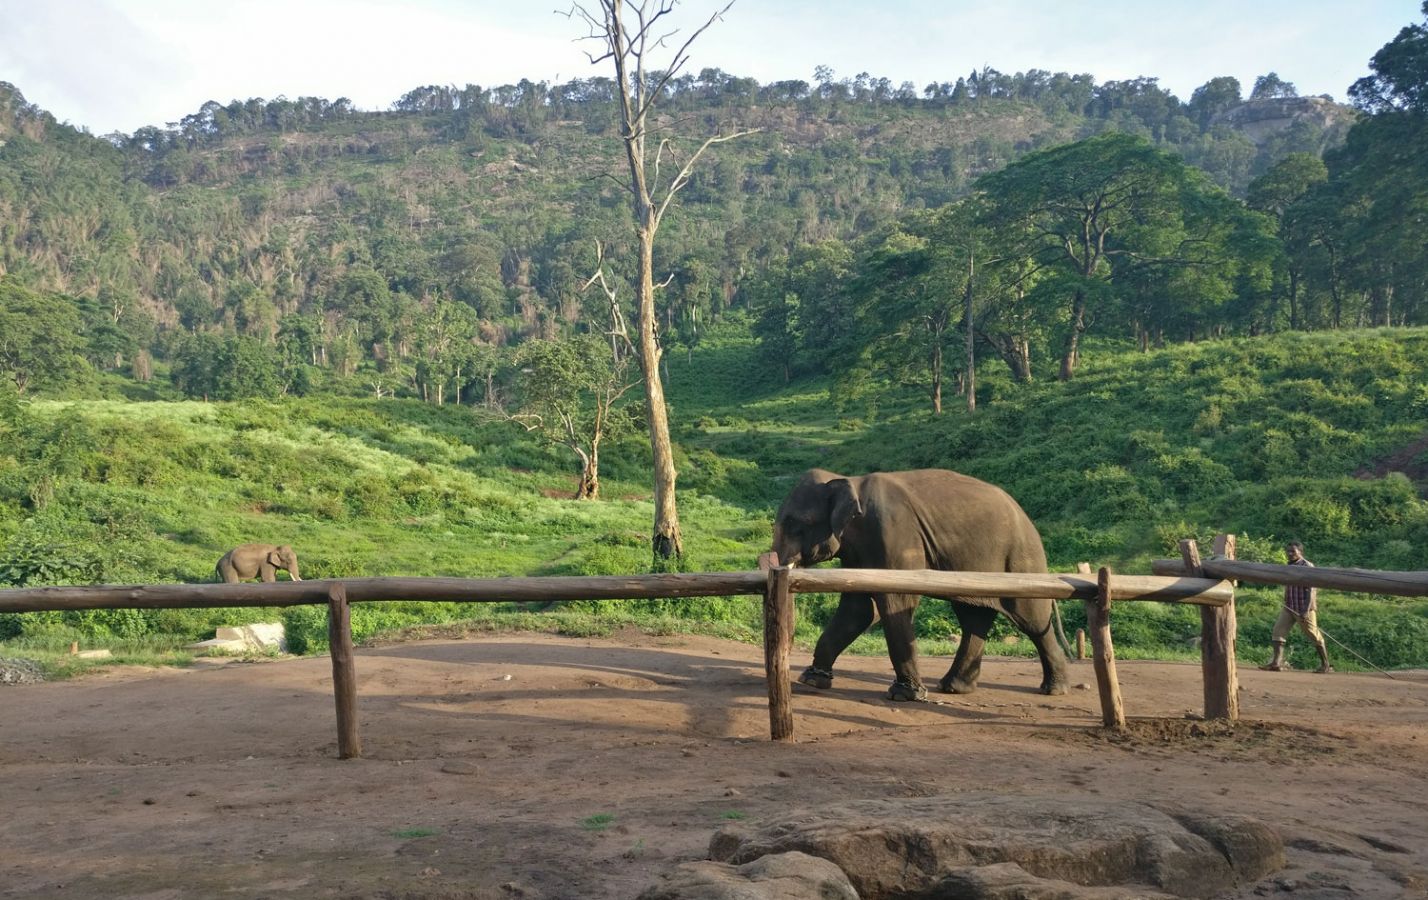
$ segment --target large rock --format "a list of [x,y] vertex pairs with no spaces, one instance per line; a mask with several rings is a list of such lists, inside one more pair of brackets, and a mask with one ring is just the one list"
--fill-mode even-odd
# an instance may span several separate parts
[[[950,897],[940,885],[948,878],[972,878],[975,868],[1013,862],[1034,878],[1084,886],[1140,885],[1179,897],[1209,897],[1229,891],[1238,884],[1259,879],[1285,865],[1283,844],[1277,833],[1261,823],[1239,816],[1176,812],[1172,815],[1144,804],[980,794],[941,797],[861,801],[801,814],[750,833],[736,828],[714,835],[710,857],[737,865],[771,854],[799,851],[831,861],[844,871],[863,899]],[[1015,892],[977,896],[1019,896]],[[1054,892],[1027,896],[1063,896]]]
[[222,626],[217,628],[215,638],[187,645],[189,649],[202,650],[212,650],[235,653],[276,651],[287,653],[284,625],[281,621],[271,623],[256,623],[239,626]]
[[664,883],[641,892],[637,900],[860,900],[844,872],[831,862],[799,852],[764,855],[740,866],[703,861],[683,864],[664,877]]
[[1140,886],[1132,888],[1114,887],[1086,887],[1059,880],[1039,878],[1029,873],[1016,863],[997,863],[989,865],[956,870],[940,878],[928,896],[961,900],[1172,900],[1173,896]]

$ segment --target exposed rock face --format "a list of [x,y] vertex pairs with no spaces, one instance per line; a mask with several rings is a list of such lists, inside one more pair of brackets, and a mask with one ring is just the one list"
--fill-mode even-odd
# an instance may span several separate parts
[[1241,132],[1258,146],[1300,121],[1308,121],[1326,132],[1340,126],[1345,128],[1353,122],[1355,115],[1352,109],[1319,97],[1291,97],[1248,101],[1224,111],[1212,119],[1212,124],[1225,124]]
[[1211,897],[1262,877],[1285,865],[1283,844],[1277,833],[1259,822],[1238,816],[1177,812],[1169,814],[1143,804],[1060,800],[1052,798],[968,794],[955,796],[857,802],[799,815],[750,833],[736,828],[723,830],[711,841],[711,857],[739,866],[768,855],[799,851],[837,863],[864,900],[928,898],[966,895],[974,897],[1100,898],[1142,896]]
[[831,862],[796,851],[762,856],[753,861],[737,867],[715,862],[684,863],[665,878],[664,883],[640,893],[638,900],[859,900],[858,895],[843,872]]

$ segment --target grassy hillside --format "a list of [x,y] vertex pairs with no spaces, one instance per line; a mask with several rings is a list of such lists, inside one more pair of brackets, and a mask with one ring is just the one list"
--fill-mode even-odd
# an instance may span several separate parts
[[[139,348],[168,359],[174,348],[161,338],[171,329],[236,331],[270,337],[293,315],[337,314],[367,329],[364,340],[382,342],[403,316],[402,307],[438,295],[469,305],[485,323],[488,339],[580,325],[585,313],[575,294],[597,238],[622,259],[629,240],[628,201],[609,175],[624,169],[608,82],[596,80],[466,90],[421,89],[380,113],[313,98],[208,104],[170,129],[146,128],[108,142],[59,123],[0,81],[0,268],[30,287],[86,298],[108,311],[123,339],[113,349],[130,358]],[[684,272],[680,302],[716,315],[736,300],[739,275],[798,243],[858,236],[910,209],[938,206],[966,193],[974,179],[1034,150],[1108,131],[1135,133],[1179,154],[1236,193],[1290,151],[1321,152],[1340,143],[1353,115],[1347,108],[1305,99],[1318,112],[1261,145],[1232,127],[1211,124],[1212,110],[1182,102],[1147,78],[1097,85],[1085,76],[1000,76],[976,92],[897,93],[846,84],[813,91],[804,83],[764,86],[708,69],[709,81],[682,78],[652,124],[688,152],[710,134],[750,128],[758,133],[711,149],[660,235],[661,266]]]
[[[1235,531],[1242,558],[1279,561],[1284,540],[1300,538],[1317,564],[1421,569],[1428,531],[1423,442],[1428,418],[1428,329],[1290,335],[1189,345],[1144,354],[1099,347],[1075,382],[1015,386],[989,366],[982,374],[978,413],[930,416],[919,397],[886,390],[875,409],[839,407],[821,381],[784,385],[752,363],[752,343],[732,328],[670,363],[669,384],[680,454],[682,518],[691,570],[745,569],[767,545],[772,510],[799,471],[817,465],[849,473],[926,466],[951,467],[1002,485],[1022,502],[1044,533],[1053,567],[1068,571],[1081,559],[1139,573],[1183,537]],[[0,581],[11,584],[206,581],[223,551],[247,540],[290,542],[300,550],[304,576],[582,574],[639,572],[648,566],[649,504],[644,455],[637,439],[606,450],[605,501],[574,503],[575,461],[488,412],[407,401],[326,398],[243,404],[48,401],[0,406]],[[1428,664],[1428,602],[1328,595],[1321,616],[1327,631],[1380,666]],[[114,639],[173,633],[192,640],[231,614],[156,610],[0,618],[11,648],[55,646],[78,631]],[[1145,603],[1116,613],[1118,647],[1127,654],[1186,655],[1199,626],[1194,612]],[[1277,594],[1247,587],[1241,591],[1241,654],[1250,661],[1265,655]],[[752,637],[759,625],[753,600],[677,603],[678,614]],[[359,634],[418,620],[444,620],[473,614],[459,605],[399,604],[359,610]],[[561,619],[562,627],[595,627],[654,608],[608,602],[584,607],[598,616]],[[929,603],[919,624],[926,639],[945,639],[954,622],[941,604]],[[295,635],[321,646],[320,613],[313,608],[288,614]],[[828,600],[805,601],[801,637],[814,635]],[[494,619],[534,613],[513,608],[478,613]],[[1069,628],[1079,624],[1079,609],[1064,603]]]

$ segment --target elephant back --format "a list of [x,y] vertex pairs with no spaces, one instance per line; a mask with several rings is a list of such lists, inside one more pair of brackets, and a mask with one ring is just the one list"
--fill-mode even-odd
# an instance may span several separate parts
[[1047,566],[1044,548],[1036,527],[1014,498],[997,486],[951,470],[927,469],[866,475],[859,486],[867,516],[877,524],[891,567],[971,571],[1046,572]]

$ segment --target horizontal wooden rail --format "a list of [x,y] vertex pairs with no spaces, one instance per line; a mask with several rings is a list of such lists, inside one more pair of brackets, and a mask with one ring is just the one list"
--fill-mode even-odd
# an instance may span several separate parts
[[[266,607],[329,603],[331,588],[342,585],[349,603],[385,600],[412,600],[458,602],[515,602],[599,599],[641,599],[764,594],[767,585],[765,571],[615,576],[560,576],[469,579],[436,577],[379,577],[266,583],[57,586],[0,590],[0,612],[126,608],[140,609],[161,608]],[[1096,580],[1082,575],[951,572],[927,570],[845,569],[792,569],[789,588],[795,593],[856,591],[913,593],[960,598],[976,605],[978,598],[1015,597],[1062,599],[1096,599]],[[1233,596],[1228,582],[1186,577],[1116,576],[1112,600],[1147,600],[1221,606]]]
[[[795,593],[856,591],[922,594],[937,597],[955,597],[975,603],[977,597],[995,598],[1008,597],[1095,600],[1099,596],[1096,576],[1063,574],[953,572],[930,570],[848,569],[794,569],[791,573],[791,588]],[[1233,587],[1227,582],[1210,579],[1185,577],[1123,576],[1117,575],[1112,584],[1111,600],[1176,602],[1219,607],[1233,598]]]
[[[1342,590],[1352,592],[1410,596],[1428,596],[1428,571],[1395,571],[1346,568],[1295,566],[1211,558],[1202,560],[1201,567],[1205,574],[1217,578],[1275,585],[1291,585]],[[1159,576],[1174,576],[1184,574],[1184,562],[1179,559],[1161,559],[1152,561],[1152,571]]]
[[564,576],[496,578],[382,577],[229,584],[173,584],[126,586],[65,586],[0,590],[0,612],[113,608],[197,608],[328,604],[330,588],[337,583],[345,588],[348,602],[407,600],[457,602],[512,602],[599,599],[626,599],[763,594],[766,580],[765,573],[755,572],[689,573],[625,576]]

